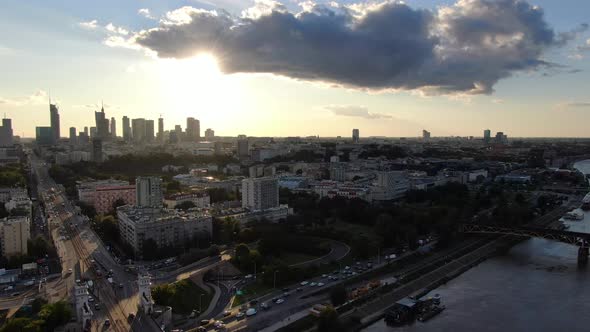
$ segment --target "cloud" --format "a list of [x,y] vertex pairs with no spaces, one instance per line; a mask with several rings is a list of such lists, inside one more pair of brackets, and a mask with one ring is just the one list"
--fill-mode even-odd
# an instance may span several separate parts
[[115,34],[124,35],[128,35],[129,33],[129,31],[121,27],[116,27],[118,26],[113,25],[113,23],[109,23],[109,24],[105,26],[105,29],[110,32]]
[[[127,39],[127,48],[131,42],[155,52],[162,58],[187,58],[203,52],[216,55],[223,71],[227,73],[270,73],[301,80],[325,82],[330,84],[368,90],[414,90],[429,94],[490,94],[498,81],[520,72],[554,68],[557,66],[544,60],[544,54],[549,48],[562,46],[582,31],[587,30],[587,25],[581,25],[572,31],[557,33],[547,23],[542,9],[523,0],[459,0],[453,5],[439,7],[435,10],[415,9],[401,2],[390,0],[374,3],[319,5],[311,1],[301,3],[302,11],[298,13],[289,12],[283,4],[273,0],[257,0],[252,8],[244,10],[238,18],[223,11],[208,11],[187,6],[167,13],[157,27],[139,32]],[[110,43],[114,46],[126,43]]]
[[39,90],[34,93],[28,96],[24,96],[11,98],[4,98],[0,96],[0,105],[12,106],[17,107],[31,105],[41,105],[49,103],[48,97],[48,93],[43,90]]
[[322,107],[331,112],[335,115],[340,116],[359,117],[367,119],[392,119],[393,117],[389,115],[380,113],[375,113],[369,112],[368,108],[364,106],[350,105],[330,105]]
[[138,10],[138,14],[146,18],[151,19],[156,19],[151,13],[149,9],[147,8],[142,8]]
[[92,21],[85,22],[81,22],[80,21],[79,26],[85,29],[92,30],[96,29],[98,27],[98,23],[97,20],[90,20]]

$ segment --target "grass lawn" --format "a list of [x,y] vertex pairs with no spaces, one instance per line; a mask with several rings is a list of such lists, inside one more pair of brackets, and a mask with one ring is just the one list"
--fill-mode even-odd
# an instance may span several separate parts
[[301,253],[289,252],[283,252],[279,258],[285,263],[285,264],[290,265],[296,264],[312,260],[318,258],[317,256],[314,256],[306,254]]
[[207,290],[203,289],[188,279],[170,284],[159,285],[152,288],[152,296],[156,304],[170,306],[173,308],[173,312],[184,314],[190,314],[192,310],[199,310],[199,305],[200,303],[203,311],[207,309],[213,297],[213,291],[208,289]]

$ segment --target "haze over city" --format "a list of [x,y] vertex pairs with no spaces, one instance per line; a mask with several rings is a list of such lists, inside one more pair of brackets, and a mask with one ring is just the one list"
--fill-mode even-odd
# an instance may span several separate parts
[[426,127],[436,136],[478,136],[484,128],[507,132],[516,137],[535,136],[587,137],[590,34],[587,27],[589,5],[583,1],[430,1],[386,2],[270,1],[105,1],[98,4],[84,4],[74,1],[7,1],[0,3],[0,71],[4,74],[0,87],[0,111],[13,119],[15,134],[34,137],[34,127],[45,125],[49,93],[59,106],[63,118],[62,128],[92,126],[92,115],[104,100],[106,112],[120,121],[122,116],[166,119],[166,131],[194,116],[224,137],[244,133],[255,136],[346,136],[352,128],[361,128],[364,136],[416,137]]

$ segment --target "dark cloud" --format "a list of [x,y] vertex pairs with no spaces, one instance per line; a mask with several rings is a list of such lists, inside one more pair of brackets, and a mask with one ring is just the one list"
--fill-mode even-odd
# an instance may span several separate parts
[[238,19],[224,12],[211,12],[185,9],[190,19],[180,22],[163,22],[159,27],[140,33],[134,37],[138,44],[156,52],[160,58],[185,58],[200,52],[212,52],[219,58],[221,69],[228,73],[271,73],[304,80],[328,82],[358,88],[379,90],[388,89],[420,90],[427,93],[490,93],[499,80],[520,71],[551,67],[542,57],[547,48],[562,45],[587,25],[566,33],[557,33],[545,22],[543,10],[522,0],[462,0],[452,6],[439,8],[435,11],[412,8],[400,2],[390,1],[375,5],[359,5],[330,7],[315,5],[306,11],[295,14],[288,11],[276,1],[260,0],[256,4],[264,4],[266,12],[256,15],[256,9]]

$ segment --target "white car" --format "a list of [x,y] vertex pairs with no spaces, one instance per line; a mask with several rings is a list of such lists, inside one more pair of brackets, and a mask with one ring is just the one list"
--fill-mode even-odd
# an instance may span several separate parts
[[304,281],[300,283],[301,286],[305,286],[309,284],[309,282],[308,281]]
[[315,282],[311,282],[310,285],[312,287],[316,286],[318,284]]
[[254,308],[249,308],[246,312],[246,316],[249,317],[253,316],[257,314],[257,310]]
[[91,303],[94,302],[94,298],[91,296],[89,296],[88,301],[89,302]]
[[281,298],[277,299],[275,303],[277,304],[281,304],[285,302],[285,300]]
[[220,328],[224,326],[224,323],[223,322],[218,320],[219,321],[215,321],[214,326],[216,328]]
[[324,283],[320,282],[317,284],[317,287],[321,287],[325,285]]

